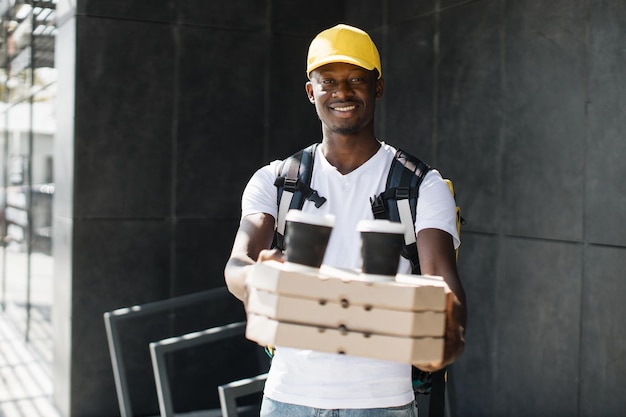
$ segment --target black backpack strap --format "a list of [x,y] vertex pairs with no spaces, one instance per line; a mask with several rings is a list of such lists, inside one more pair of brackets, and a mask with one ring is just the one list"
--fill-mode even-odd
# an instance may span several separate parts
[[390,167],[387,179],[386,190],[371,199],[372,211],[375,219],[386,219],[402,223],[406,226],[405,237],[405,244],[402,250],[402,256],[410,260],[413,274],[419,274],[420,270],[414,228],[416,213],[417,200],[419,196],[419,188],[424,178],[431,167],[417,158],[403,151],[398,149]]
[[445,394],[447,375],[446,367],[438,371],[436,371],[430,374],[431,386],[429,402],[429,417],[444,417],[445,407]]
[[316,190],[310,188],[315,154],[318,143],[315,143],[306,148],[301,150],[284,160],[281,166],[281,173],[276,179],[274,184],[277,188],[277,202],[278,206],[277,225],[274,246],[280,250],[284,250],[285,218],[289,209],[301,209],[305,200],[312,201],[318,208],[325,203],[326,198],[319,195]]
[[[413,274],[420,274],[420,268],[414,229],[416,214],[417,200],[419,196],[419,187],[431,167],[417,158],[403,151],[398,149],[390,167],[387,179],[386,190],[371,199],[372,211],[375,219],[386,219],[402,223],[406,226],[405,237],[405,244],[402,250],[402,256],[410,260]],[[412,366],[412,375],[413,389],[416,395],[421,394],[429,395],[429,417],[443,417],[445,400],[445,369],[434,373],[422,371]]]

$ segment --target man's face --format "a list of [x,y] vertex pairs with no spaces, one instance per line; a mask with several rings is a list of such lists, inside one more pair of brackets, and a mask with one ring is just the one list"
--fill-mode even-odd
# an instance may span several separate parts
[[382,97],[383,85],[383,79],[376,79],[376,72],[367,70],[355,65],[344,63],[331,63],[314,70],[311,74],[311,80],[306,85],[306,89],[309,99],[315,106],[319,117],[322,122],[330,131],[342,134],[355,134],[373,122],[376,99]]

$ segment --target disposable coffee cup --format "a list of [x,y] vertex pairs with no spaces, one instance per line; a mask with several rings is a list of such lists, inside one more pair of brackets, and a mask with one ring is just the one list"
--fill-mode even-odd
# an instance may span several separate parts
[[291,209],[286,215],[285,244],[285,251],[286,267],[294,269],[300,266],[312,268],[319,268],[322,264],[334,223],[334,216],[330,215],[323,216]]
[[357,226],[361,236],[361,254],[362,260],[361,279],[371,281],[393,281],[397,273],[401,254],[401,250],[404,243],[404,234],[405,228],[401,223],[393,222],[386,220],[361,220]]

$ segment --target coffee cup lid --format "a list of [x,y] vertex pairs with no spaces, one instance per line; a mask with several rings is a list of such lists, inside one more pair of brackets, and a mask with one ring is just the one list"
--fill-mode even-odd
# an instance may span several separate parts
[[362,220],[358,223],[357,228],[358,231],[363,232],[392,233],[393,234],[404,234],[405,228],[402,223],[394,222],[388,220],[378,219],[371,220]]
[[335,218],[334,215],[329,214],[325,215],[318,215],[311,213],[306,213],[300,210],[292,209],[288,211],[286,217],[286,221],[311,224],[316,225],[329,227],[333,227]]

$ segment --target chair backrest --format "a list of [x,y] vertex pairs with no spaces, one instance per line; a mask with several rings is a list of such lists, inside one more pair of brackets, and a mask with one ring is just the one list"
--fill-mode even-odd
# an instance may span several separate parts
[[[168,371],[173,363],[178,364],[178,360],[169,360],[165,357],[180,352],[177,357],[185,355],[184,349],[197,355],[202,355],[202,360],[210,364],[216,363],[217,369],[224,369],[224,363],[239,362],[220,355],[226,350],[226,356],[236,354],[245,349],[246,360],[233,366],[227,373],[211,374],[211,370],[206,370],[208,379],[214,381],[216,390],[197,401],[203,404],[209,402],[214,407],[220,406],[217,386],[247,376],[252,377],[267,371],[268,365],[262,348],[245,339],[245,312],[240,302],[233,297],[225,287],[221,287],[192,294],[105,312],[104,317],[121,417],[134,417],[131,396],[133,384],[129,383],[137,371],[136,366],[137,360],[133,360],[133,367],[127,369],[124,362],[124,356],[133,355],[133,359],[140,357],[137,348],[145,352],[146,345],[129,344],[128,339],[149,339],[154,335],[149,335],[143,338],[136,334],[144,329],[143,323],[160,314],[164,317],[189,314],[190,309],[204,311],[215,309],[223,313],[208,319],[209,323],[206,328],[172,336],[167,325],[162,331],[161,335],[146,341],[150,349],[150,357],[145,356],[146,363],[145,376],[153,374],[159,411],[162,417],[174,416],[173,398]],[[154,401],[147,412],[144,408],[146,400],[142,398],[140,414],[153,413],[157,405]],[[134,334],[129,335],[127,326],[131,324]],[[204,389],[203,387],[195,388],[200,384],[194,383],[194,389]],[[197,372],[206,372],[204,367]],[[132,323],[132,319],[141,321]],[[207,400],[208,396],[215,399]]]

